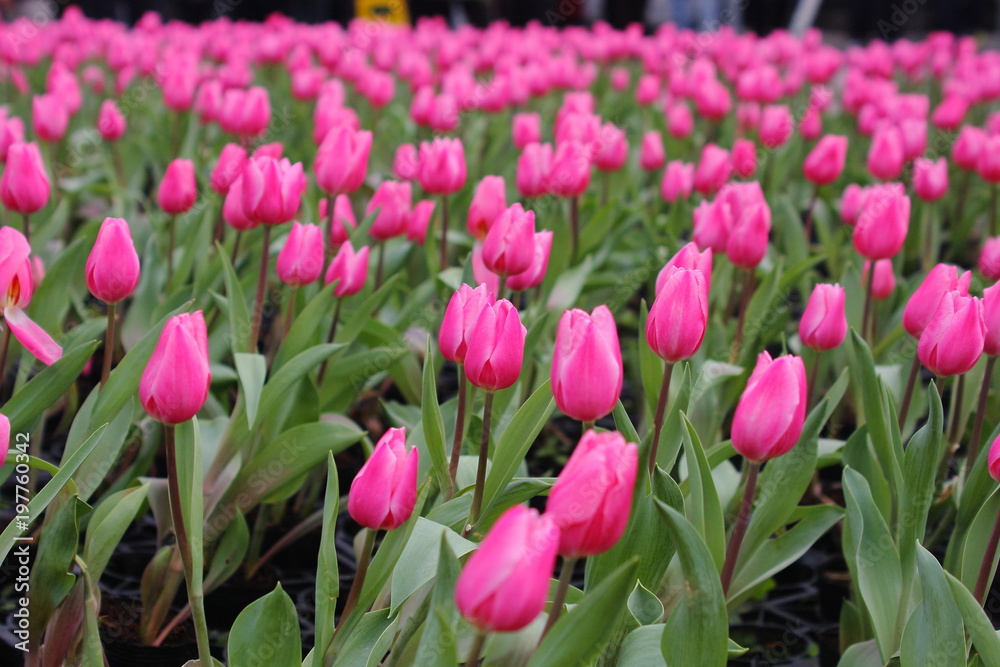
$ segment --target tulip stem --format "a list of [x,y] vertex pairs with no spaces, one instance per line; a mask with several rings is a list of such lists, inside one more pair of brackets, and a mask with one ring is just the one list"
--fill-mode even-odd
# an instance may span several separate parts
[[949,418],[948,441],[951,443],[956,443],[960,436],[960,424],[962,404],[964,396],[964,374],[959,374],[955,380],[955,392],[953,396]]
[[107,308],[107,322],[104,352],[100,384],[102,389],[107,382],[111,369],[114,353],[115,343],[116,311],[116,303],[108,303]]
[[550,608],[547,621],[541,636],[543,639],[560,617],[566,598],[571,579],[573,574],[577,558],[573,557],[563,557],[558,587]]
[[[243,230],[237,230],[235,239],[230,258],[230,262],[234,269],[235,270],[237,263],[240,246],[243,235]],[[224,284],[223,287],[224,290]]]
[[995,364],[997,358],[993,356],[988,357],[977,405],[976,414],[972,434],[970,438],[966,463],[967,468],[971,468],[975,463],[978,455],[980,441],[990,387]]
[[573,196],[570,200],[570,223],[571,239],[570,256],[571,260],[575,259],[576,251],[578,246],[579,228],[579,196]]
[[453,493],[456,482],[456,476],[464,438],[466,417],[466,407],[467,381],[462,364],[458,364],[458,379],[459,383],[458,394],[458,402],[455,426],[455,432],[453,440],[449,469],[452,491]]
[[441,200],[442,202],[442,219],[440,256],[439,263],[439,270],[444,270],[447,265],[447,238],[449,223],[448,194],[442,194]]
[[26,241],[30,244],[30,216],[27,212],[22,214],[23,224],[23,233]]
[[760,462],[748,461],[748,474],[743,496],[726,554],[723,568],[721,574],[721,581],[724,595],[728,593],[733,576],[740,549],[745,535],[751,514],[760,466]]
[[5,370],[8,353],[11,334],[9,323],[3,330],[2,337],[0,337],[0,396],[3,395],[2,389],[3,389],[6,376]]
[[327,205],[326,228],[325,246],[326,250],[326,259],[329,260],[334,256],[335,252],[333,240],[333,232],[334,210],[335,200],[333,195],[328,195],[326,198]]
[[178,549],[183,563],[188,594],[196,636],[200,664],[211,665],[212,661],[203,601],[204,592],[194,585],[194,567],[192,553],[192,546],[189,541],[184,520],[177,467],[175,439],[175,427],[171,424],[164,424],[168,485],[168,495],[172,521]]
[[[327,344],[333,343],[338,325],[343,301],[343,298],[338,298],[337,301],[333,317],[327,338]],[[317,384],[321,386],[327,369],[328,359],[323,362],[317,378]]]
[[871,313],[872,300],[873,294],[873,285],[875,269],[875,262],[872,260],[865,287],[865,302],[862,321],[861,335],[863,339],[867,339],[868,326]]
[[124,214],[124,204],[127,187],[127,180],[120,154],[114,141],[109,143],[113,167],[117,177],[120,199],[122,203]]
[[582,432],[584,433],[589,430],[595,429],[595,420],[587,420],[581,422],[582,428]]
[[480,656],[487,637],[487,634],[481,631],[477,631],[475,636],[467,658],[464,664],[468,667],[474,667],[479,664]]
[[919,357],[915,353],[914,358],[912,363],[899,414],[899,426],[900,430],[904,427],[912,397],[918,372],[920,367]]
[[496,299],[503,299],[506,287],[506,275],[501,274],[499,277]]
[[990,236],[992,237],[997,235],[998,223],[998,190],[997,186],[991,186],[990,190],[991,194],[990,199]]
[[297,295],[297,288],[291,285],[288,299],[288,303],[284,326],[283,339],[287,337],[291,327],[293,320],[296,307]]
[[479,519],[481,510],[483,490],[485,480],[489,449],[489,444],[492,416],[492,409],[494,392],[488,390],[485,395],[482,434],[479,453],[476,483],[469,518],[469,528]]
[[811,240],[814,216],[813,217],[813,212],[819,193],[819,186],[815,185],[813,189],[811,197],[808,203],[805,215],[804,233],[807,247],[811,246]]
[[167,281],[167,289],[172,281],[174,269],[174,262],[173,258],[175,247],[175,234],[176,216],[171,216],[168,222],[168,252]]
[[925,212],[923,217],[924,235],[921,259],[924,272],[929,272],[933,264],[933,260],[932,256],[933,252],[933,233],[934,229],[933,204],[929,202],[924,205]]
[[[343,620],[348,618],[358,601],[367,573],[374,547],[376,535],[378,531],[366,527],[364,540],[361,549],[357,559],[357,567],[355,576],[344,608],[340,618]],[[343,622],[340,622],[337,629],[343,626]]]
[[263,240],[256,293],[255,298],[254,309],[252,317],[250,341],[249,349],[251,353],[256,352],[262,316],[263,301],[266,288],[269,257],[270,235],[271,228],[270,225],[264,225],[263,234]]
[[385,251],[386,242],[383,241],[378,244],[378,257],[375,281],[375,292],[381,287],[384,269]]
[[1000,539],[1000,512],[998,512],[977,579],[974,594],[975,599],[981,604],[984,604],[987,590],[991,582],[991,575]]
[[663,424],[667,406],[672,372],[674,364],[670,362],[666,362],[664,369],[663,376],[654,418],[653,427],[653,438],[649,454],[648,465],[648,474],[652,476],[656,468],[656,464],[661,431]]
[[746,272],[740,299],[737,324],[731,355],[731,362],[735,362],[739,355],[742,342],[746,316],[746,313],[753,290],[755,277],[753,269],[747,269]]
[[810,369],[807,380],[806,410],[808,411],[811,405],[814,397],[815,389],[819,367],[820,355],[820,351],[816,350],[813,353],[813,357],[810,365]]

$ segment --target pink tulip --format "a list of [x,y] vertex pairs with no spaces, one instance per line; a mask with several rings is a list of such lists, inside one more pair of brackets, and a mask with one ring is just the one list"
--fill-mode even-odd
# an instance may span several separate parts
[[515,147],[522,151],[528,144],[541,142],[540,116],[536,113],[521,112],[514,115],[512,122],[512,137]]
[[416,91],[413,97],[409,110],[410,116],[416,125],[429,128],[434,110],[435,98],[435,93],[432,86],[423,86]]
[[190,108],[194,99],[197,82],[197,70],[192,58],[175,57],[174,65],[167,73],[162,82],[163,100],[164,106],[173,111],[184,111]]
[[649,74],[644,74],[639,78],[636,89],[636,100],[638,104],[645,106],[653,104],[660,94],[661,83],[657,76]]
[[[330,237],[329,242],[333,247],[337,247],[349,239],[351,231],[357,227],[357,221],[349,197],[345,194],[341,194],[334,199],[333,223],[330,230]],[[327,198],[320,199],[318,212],[320,220],[326,220],[328,216],[328,202]]]
[[418,179],[420,186],[427,192],[433,194],[450,194],[458,191],[464,186],[467,174],[464,149],[460,138],[436,138],[432,143],[424,142],[420,145]]
[[400,145],[397,149],[394,157],[393,166],[393,174],[396,179],[406,181],[416,180],[419,169],[419,156],[416,147],[412,144],[406,143]]
[[588,430],[583,435],[551,489],[547,502],[545,515],[551,517],[560,530],[559,554],[571,558],[595,555],[606,552],[616,544],[623,534],[629,519],[638,464],[638,449],[635,443],[627,443],[621,433]]
[[816,139],[821,135],[823,130],[822,113],[818,108],[810,105],[802,116],[799,125],[799,131],[803,138],[810,140]]
[[25,314],[24,309],[29,305],[34,289],[32,263],[29,258],[31,248],[22,233],[11,227],[0,227],[0,307],[3,311],[4,320],[17,340],[34,356],[47,365],[51,365],[62,356],[62,349],[45,331]]
[[733,224],[733,213],[728,203],[721,200],[703,200],[695,209],[693,213],[693,241],[700,248],[708,248],[717,253],[725,254],[729,237]]
[[840,175],[845,165],[848,144],[846,136],[836,135],[825,135],[810,152],[804,161],[803,170],[806,178],[817,186],[826,185],[834,182]]
[[206,124],[218,121],[223,105],[223,87],[220,81],[216,79],[210,79],[201,84],[197,90],[193,103],[193,109],[198,115],[199,119],[202,124]]
[[922,155],[926,150],[927,138],[927,123],[925,119],[911,118],[905,118],[900,120],[898,126],[903,146],[904,159],[907,161],[912,161]]
[[862,206],[867,196],[866,189],[856,184],[850,184],[845,189],[841,198],[841,216],[844,222],[851,227],[855,226]]
[[977,170],[981,178],[985,181],[991,184],[996,184],[1000,183],[1000,136],[996,135],[988,135],[985,139],[980,152],[977,164]]
[[507,277],[507,287],[514,291],[524,291],[539,286],[544,280],[547,270],[552,244],[553,232],[547,230],[534,233],[534,254],[531,264],[528,269],[523,272]]
[[771,225],[771,216],[770,209],[766,203],[757,203],[739,217],[734,223],[726,244],[726,254],[732,264],[745,269],[753,269],[757,267],[766,255]]
[[927,158],[917,158],[914,163],[913,185],[918,197],[927,202],[935,201],[944,196],[948,188],[948,167],[946,159],[942,157],[933,161]]
[[194,166],[190,160],[176,159],[169,164],[158,189],[157,196],[159,207],[170,215],[177,215],[188,211],[194,204],[197,194]]
[[693,188],[703,195],[710,196],[718,190],[729,180],[732,170],[732,164],[730,152],[712,143],[705,145],[701,153],[701,157],[694,176]]
[[986,329],[986,334],[984,340],[984,352],[992,357],[1000,356],[1000,284],[994,284],[984,290],[982,301],[983,318]]
[[24,134],[24,125],[20,118],[16,117],[11,117],[2,122],[0,126],[0,162],[6,163],[9,149],[14,143],[24,143],[25,139]]
[[590,181],[590,152],[588,146],[576,141],[565,141],[558,144],[552,160],[551,168],[547,180],[549,192],[557,196],[569,198],[581,196],[586,190]]
[[702,252],[694,242],[689,242],[684,246],[670,259],[659,273],[656,280],[655,293],[658,294],[665,283],[673,267],[683,268],[692,270],[696,269],[702,272],[706,285],[706,291],[710,290],[710,286],[713,262],[713,250],[709,248]]
[[417,499],[417,477],[420,451],[415,447],[407,448],[405,437],[405,428],[389,428],[379,440],[372,453],[353,480],[348,497],[348,511],[354,521],[370,530],[391,530],[406,522],[412,514]]
[[493,304],[495,299],[492,293],[487,291],[486,285],[481,284],[474,289],[463,283],[451,298],[446,308],[439,333],[439,346],[443,356],[447,359],[458,364],[464,363],[468,346],[482,309]]
[[542,612],[548,599],[549,584],[560,540],[559,529],[552,519],[522,505],[514,505],[500,517],[465,565],[456,583],[455,594],[456,605],[462,616],[481,631],[512,632],[526,627]]
[[994,480],[1000,482],[1000,435],[993,442],[989,451],[987,463],[989,474]]
[[248,217],[257,222],[270,225],[286,223],[294,219],[299,211],[301,199],[306,184],[302,163],[291,164],[286,157],[279,160],[267,157],[248,159],[242,173],[242,190],[244,211]]
[[412,201],[411,185],[407,182],[396,182],[387,180],[381,182],[370,200],[366,212],[366,216],[378,211],[369,233],[373,238],[383,241],[400,235],[405,234]]
[[49,180],[37,144],[31,142],[11,144],[7,153],[6,166],[0,179],[0,200],[8,210],[26,215],[38,211],[47,204],[50,192]]
[[223,195],[227,194],[234,180],[241,175],[247,158],[246,150],[241,146],[234,143],[229,143],[223,147],[218,160],[210,175],[210,187],[217,193]]
[[488,269],[483,262],[482,255],[482,243],[474,240],[471,256],[471,260],[474,282],[477,284],[485,284],[489,292],[494,293],[499,292],[499,285],[500,277]]
[[415,204],[408,218],[407,223],[406,234],[408,239],[424,246],[428,229],[436,206],[435,200],[427,200],[423,200]]
[[901,134],[897,128],[891,126],[887,126],[875,132],[867,158],[867,166],[872,175],[881,180],[885,181],[897,178],[901,173],[905,157],[903,143]]
[[248,217],[243,207],[243,179],[242,174],[234,179],[230,185],[223,204],[222,215],[227,224],[239,231],[245,231],[257,226],[257,222]]
[[693,356],[701,346],[707,328],[708,310],[708,290],[704,275],[700,270],[672,267],[657,292],[655,300],[649,312],[645,333],[647,342],[654,353],[670,364]]
[[852,237],[854,245],[859,254],[868,259],[874,260],[890,258],[896,255],[903,246],[908,232],[910,212],[910,198],[905,195],[901,184],[891,183],[872,187],[862,206]]
[[688,199],[692,192],[694,180],[694,165],[677,160],[672,160],[667,165],[661,183],[661,196],[667,203],[673,203],[681,199]]
[[772,150],[786,143],[790,136],[794,125],[789,108],[784,105],[769,105],[762,109],[758,130],[758,135],[763,145]]
[[62,100],[54,94],[45,94],[32,97],[32,120],[33,128],[40,140],[51,143],[60,140],[66,132],[69,120],[69,113]]
[[844,307],[845,295],[843,288],[838,284],[816,284],[799,323],[799,332],[802,343],[814,350],[830,350],[839,346],[846,336],[847,324]]
[[610,72],[610,83],[613,90],[622,91],[628,88],[630,84],[630,72],[625,67],[613,67]]
[[639,160],[641,168],[647,171],[656,171],[662,168],[666,160],[662,137],[659,131],[655,130],[650,130],[643,134]]
[[111,99],[107,99],[102,102],[98,115],[97,128],[103,139],[110,142],[118,139],[124,134],[126,127],[126,121],[124,116],[118,107],[115,101]]
[[600,128],[596,143],[596,149],[592,155],[593,164],[598,170],[607,172],[619,170],[623,167],[628,156],[628,143],[623,129],[616,126],[612,123],[605,123]]
[[477,186],[469,208],[467,219],[467,228],[471,236],[483,241],[495,219],[507,209],[505,179],[501,176],[485,176]]
[[535,215],[533,211],[525,211],[520,203],[516,203],[500,213],[492,224],[483,242],[483,261],[487,268],[494,273],[505,276],[515,275],[528,269],[534,256]]
[[989,280],[1000,280],[1000,237],[991,237],[986,240],[983,246],[978,262],[978,267],[981,273]]
[[904,310],[903,319],[904,327],[909,334],[915,338],[920,338],[923,332],[933,317],[942,298],[949,292],[957,290],[962,295],[968,295],[971,273],[967,272],[959,277],[957,268],[953,265],[937,264],[927,275],[908,301]]
[[548,193],[548,179],[551,171],[553,154],[551,144],[532,143],[527,145],[519,157],[516,178],[516,183],[518,190],[523,197],[538,197]]
[[311,224],[303,225],[295,221],[288,237],[277,258],[276,271],[279,278],[284,284],[299,287],[315,282],[323,272],[324,256],[323,230],[318,226]]
[[148,414],[158,421],[172,425],[187,421],[195,416],[207,399],[211,377],[209,362],[208,338],[202,311],[173,316],[164,326],[155,349],[142,374],[139,387],[140,401]]
[[667,110],[667,128],[672,137],[679,139],[687,138],[693,130],[694,124],[694,119],[689,107],[683,101],[669,106]]
[[505,298],[483,308],[471,335],[468,340],[465,368],[467,378],[473,384],[488,391],[494,391],[512,386],[518,379],[522,366],[526,329],[521,323],[516,308]]
[[261,158],[266,157],[276,160],[280,160],[284,155],[284,145],[280,142],[273,142],[259,145],[253,152],[250,158]]
[[616,325],[611,311],[602,304],[593,310],[593,315],[579,309],[567,310],[561,317],[556,335],[551,372],[551,386],[557,407],[569,417],[584,422],[595,421],[610,413],[619,399],[623,380],[623,367]]
[[140,265],[128,224],[123,218],[105,218],[101,226],[95,243],[86,263],[85,275],[89,290],[97,298],[110,304],[119,302],[132,294],[137,286],[140,276]]
[[[875,271],[872,286],[872,298],[879,301],[889,298],[895,289],[896,284],[892,260],[888,259],[882,259],[875,262]],[[867,285],[868,277],[871,266],[871,260],[865,260],[862,271],[862,285]]]
[[787,453],[796,443],[802,430],[806,411],[806,374],[801,358],[793,355],[785,355],[773,360],[766,351],[759,355],[755,368],[737,405],[733,418],[731,433],[733,447],[749,461],[762,462]]
[[328,285],[339,279],[338,285],[334,288],[334,296],[341,298],[355,294],[363,288],[367,277],[368,267],[369,247],[362,247],[356,254],[350,242],[346,240],[340,247],[330,264],[325,275],[324,282]]
[[935,126],[941,129],[951,131],[958,129],[964,119],[969,107],[968,101],[963,96],[951,94],[945,97],[934,110],[931,119]]
[[338,127],[345,127],[356,132],[361,130],[360,120],[353,109],[318,103],[314,113],[314,120],[313,141],[317,146],[321,145],[331,130]]
[[732,159],[733,171],[739,178],[751,178],[755,173],[757,169],[757,148],[753,141],[748,139],[741,138],[735,140],[732,149]]
[[956,289],[946,293],[941,299],[933,316],[920,336],[917,351],[921,364],[939,376],[950,376],[966,373],[977,363],[984,349],[986,330],[981,299],[960,294]]
[[318,149],[314,169],[317,184],[326,194],[335,195],[354,192],[363,184],[367,171],[372,142],[372,134],[368,131],[356,131],[348,127],[340,126],[330,130]]
[[977,169],[980,154],[986,138],[985,132],[980,128],[973,126],[967,125],[962,127],[952,147],[952,162],[965,171],[973,171]]
[[9,450],[10,440],[10,423],[8,418],[4,415],[0,414],[0,466],[5,464]]
[[255,86],[245,91],[237,89],[230,89],[225,92],[218,122],[224,131],[244,137],[253,137],[264,133],[269,125],[271,117],[271,108],[268,94],[266,89]]

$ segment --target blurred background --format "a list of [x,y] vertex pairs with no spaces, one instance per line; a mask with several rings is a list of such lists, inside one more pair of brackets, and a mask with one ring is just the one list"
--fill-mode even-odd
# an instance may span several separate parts
[[[670,20],[684,27],[713,30],[722,22],[764,34],[779,28],[791,28],[798,33],[813,25],[848,40],[863,41],[874,38],[892,40],[902,36],[917,37],[933,30],[947,30],[958,33],[991,33],[997,30],[1000,2],[991,0],[802,0],[338,0],[107,0],[81,0],[75,3],[91,18],[110,18],[132,24],[146,11],[155,11],[167,19],[177,19],[195,23],[226,16],[236,20],[262,20],[275,11],[304,22],[347,21],[359,15],[401,22],[414,21],[423,16],[443,16],[454,26],[469,24],[480,26],[502,19],[519,26],[533,20],[556,27],[568,25],[586,25],[602,19],[619,28],[632,23],[642,23],[650,30]],[[20,16],[58,15],[70,4],[69,0],[0,0],[0,9],[7,21]]]

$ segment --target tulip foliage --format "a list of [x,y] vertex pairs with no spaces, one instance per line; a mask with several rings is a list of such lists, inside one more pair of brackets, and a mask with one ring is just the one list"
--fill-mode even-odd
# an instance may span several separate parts
[[[145,15],[133,29],[67,8],[60,20],[0,24],[0,164],[0,510],[0,560],[19,568],[17,548],[30,541],[30,630],[23,639],[28,665],[146,664],[154,658],[119,657],[133,648],[189,664],[372,665],[721,665],[738,656],[753,663],[773,649],[749,622],[802,561],[827,563],[839,636],[810,648],[845,665],[1000,665],[1000,641],[991,624],[1000,527],[1000,424],[994,366],[1000,354],[1000,110],[1000,57],[950,33],[837,50],[818,31],[752,36],[724,26],[710,36],[668,26],[656,30],[540,26],[449,29],[442,21],[302,25],[275,14],[260,24],[221,19],[193,27]],[[18,618],[5,606],[0,637],[17,636]],[[15,578],[0,581],[3,599],[19,605]]]

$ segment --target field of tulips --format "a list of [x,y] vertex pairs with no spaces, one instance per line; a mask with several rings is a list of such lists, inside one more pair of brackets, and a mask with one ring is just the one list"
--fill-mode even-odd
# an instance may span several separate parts
[[221,19],[195,27],[146,16],[132,29],[67,10],[61,19],[27,18],[0,26],[0,296],[0,665],[454,666],[492,666],[1000,665],[1000,595],[991,592],[1000,538],[1000,391],[993,373],[1000,343],[1000,54],[950,34],[837,49],[814,30],[803,36],[680,31],[542,26],[450,29],[442,22],[301,25],[276,15],[262,25]]

